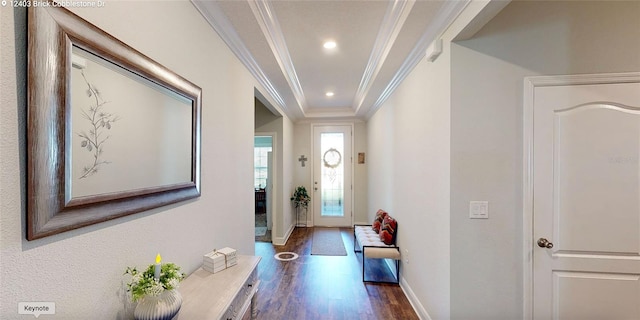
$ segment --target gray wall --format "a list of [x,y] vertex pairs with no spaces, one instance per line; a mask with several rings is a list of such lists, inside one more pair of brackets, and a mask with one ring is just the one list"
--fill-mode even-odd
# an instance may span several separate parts
[[[450,129],[449,100],[449,55],[441,55],[435,63],[421,61],[393,95],[367,122],[368,146],[368,197],[369,221],[373,221],[376,210],[383,209],[398,220],[397,244],[402,248],[401,285],[422,318],[445,319],[449,317],[449,261],[449,133]],[[444,43],[444,50],[448,50],[448,43]]]
[[[523,78],[527,76],[544,75],[640,71],[640,2],[590,1],[561,2],[541,1],[515,1],[510,4],[478,33],[473,39],[452,44],[451,107],[451,319],[522,319],[522,287],[523,277],[522,226],[523,138],[522,134]],[[469,220],[469,204],[470,200],[489,200],[489,220]]]
[[[581,2],[513,1],[469,40],[451,43],[466,22],[460,18],[443,36],[443,52],[434,63],[421,61],[393,95],[367,122],[369,210],[386,209],[399,220],[398,242],[403,254],[401,284],[420,315],[426,319],[523,319],[523,270],[522,225],[523,137],[522,132],[523,78],[527,76],[562,74],[640,71],[640,2]],[[469,220],[469,202],[473,200],[489,200],[489,220]],[[472,20],[473,11],[466,10],[460,17]]]
[[[353,199],[354,213],[354,223],[359,224],[370,222],[368,215],[371,210],[368,206],[368,181],[367,170],[368,156],[366,123],[362,122],[356,122],[354,125],[354,144],[353,151],[354,165],[353,169],[354,179]],[[365,154],[365,163],[362,164],[358,163],[358,153],[362,153],[361,152]]]

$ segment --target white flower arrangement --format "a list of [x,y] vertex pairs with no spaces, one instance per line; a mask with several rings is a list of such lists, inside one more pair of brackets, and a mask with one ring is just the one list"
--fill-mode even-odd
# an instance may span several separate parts
[[159,296],[164,290],[172,290],[177,288],[181,280],[186,276],[180,272],[180,267],[172,263],[165,263],[161,265],[160,277],[157,280],[154,276],[155,267],[152,263],[143,273],[134,268],[128,267],[124,274],[131,274],[131,281],[127,284],[128,288],[127,292],[131,292],[133,302],[137,301],[147,295]]

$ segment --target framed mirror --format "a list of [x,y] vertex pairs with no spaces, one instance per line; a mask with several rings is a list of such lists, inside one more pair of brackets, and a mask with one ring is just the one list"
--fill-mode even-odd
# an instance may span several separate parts
[[193,198],[200,196],[201,89],[197,86],[62,7],[50,7],[28,8],[28,35],[27,198],[27,239],[32,240]]

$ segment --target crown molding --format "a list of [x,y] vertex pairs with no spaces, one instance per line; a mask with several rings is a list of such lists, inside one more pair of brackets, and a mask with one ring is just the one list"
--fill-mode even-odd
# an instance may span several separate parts
[[314,119],[323,118],[330,118],[351,117],[355,117],[355,112],[350,108],[326,108],[328,109],[320,108],[310,109],[305,115],[305,118],[310,118]]
[[306,101],[302,87],[300,83],[283,34],[273,8],[270,1],[247,1],[280,67],[282,72],[292,91],[302,114],[305,115]]
[[192,3],[210,25],[217,33],[241,62],[273,99],[278,107],[283,111],[287,111],[286,105],[282,97],[258,64],[233,27],[232,23],[228,19],[222,12],[218,5],[213,1],[203,1],[191,0]]
[[366,67],[354,99],[353,106],[356,114],[359,111],[376,78],[384,63],[388,54],[392,48],[396,39],[402,28],[416,0],[395,0],[389,4],[380,28]]
[[441,36],[472,0],[465,0],[463,1],[446,1],[444,6],[438,12],[434,21],[421,37],[412,51],[386,87],[373,105],[367,112],[365,118],[370,118],[382,105],[386,101],[420,61],[425,57],[428,46],[434,41],[439,41]]
[[342,116],[338,117],[314,118],[306,118],[295,122],[295,124],[311,124],[315,125],[344,124],[350,124],[363,123],[367,122],[363,119],[354,117],[347,117]]

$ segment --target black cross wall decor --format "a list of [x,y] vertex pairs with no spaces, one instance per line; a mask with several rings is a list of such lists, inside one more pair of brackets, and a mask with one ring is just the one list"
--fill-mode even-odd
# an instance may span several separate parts
[[304,167],[305,167],[305,162],[309,160],[303,155],[301,155],[299,159],[298,157],[298,161],[302,162],[301,163],[301,166]]

